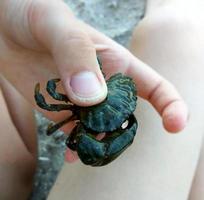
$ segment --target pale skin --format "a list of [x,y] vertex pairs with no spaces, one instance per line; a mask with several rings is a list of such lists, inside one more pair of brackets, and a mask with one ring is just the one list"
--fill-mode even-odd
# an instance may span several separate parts
[[106,168],[100,169],[85,168],[80,165],[65,165],[48,199],[50,200],[61,199],[68,197],[77,200],[83,195],[83,199],[104,199],[108,200],[115,199],[136,199],[147,200],[151,199],[164,200],[202,200],[204,197],[203,185],[204,181],[203,176],[203,151],[201,151],[204,129],[203,121],[204,115],[204,109],[203,102],[204,92],[203,87],[204,83],[203,74],[204,70],[203,49],[204,45],[203,34],[203,22],[204,18],[202,13],[203,5],[202,1],[168,1],[157,1],[153,0],[148,2],[146,16],[136,28],[134,32],[130,47],[132,53],[173,82],[187,102],[190,110],[190,115],[188,125],[180,134],[172,136],[164,133],[164,129],[161,126],[159,118],[151,107],[144,102],[140,102],[140,106],[137,109],[136,114],[140,125],[135,143],[125,155]]
[[[182,17],[175,15],[173,23],[169,18],[172,10],[166,12],[166,5],[155,4],[149,1],[146,17],[136,30],[132,40],[131,50],[133,54],[102,34],[75,18],[67,6],[60,0],[47,1],[43,0],[32,1],[18,0],[2,0],[0,4],[0,59],[1,81],[1,106],[3,115],[0,123],[2,130],[1,142],[5,145],[0,145],[0,157],[1,163],[0,177],[8,182],[1,181],[0,194],[5,199],[13,199],[17,192],[21,191],[22,199],[26,199],[30,191],[32,183],[32,177],[35,168],[36,152],[35,126],[32,113],[27,100],[34,106],[33,89],[36,82],[46,83],[47,79],[59,77],[63,80],[61,88],[75,104],[84,106],[96,104],[104,99],[107,92],[105,82],[97,64],[96,51],[103,63],[105,73],[110,75],[119,71],[131,76],[137,84],[140,97],[149,101],[160,115],[162,120],[148,119],[146,126],[153,130],[162,135],[161,121],[168,132],[180,132],[186,125],[189,114],[186,104],[174,86],[160,75],[158,71],[174,83],[190,105],[195,100],[186,88],[187,83],[191,85],[186,77],[191,75],[191,71],[196,62],[198,67],[194,72],[197,87],[203,84],[201,73],[203,60],[199,52],[195,52],[192,59],[188,59],[189,53],[181,50],[190,49],[195,46],[195,41],[184,38],[180,45],[181,58],[174,54],[175,50],[164,46],[165,39],[163,35],[168,39],[168,33],[177,46],[178,35],[182,38],[186,28],[192,30],[192,35],[196,29],[184,26],[187,14],[188,8]],[[195,158],[192,158],[192,165],[189,172],[184,170],[188,178],[185,181],[186,190],[182,190],[184,199],[189,191],[195,168],[199,151],[203,125],[199,123],[197,140],[192,144],[199,144],[195,149]],[[63,187],[55,187],[49,199],[55,199],[53,195],[67,195]],[[58,121],[64,117],[64,113],[56,115],[43,111],[48,118]],[[175,74],[170,70],[172,64],[179,75],[185,72],[182,80],[174,78]],[[100,83],[94,83],[95,87],[89,89],[83,83],[91,79]],[[163,60],[158,56],[160,51],[165,51],[166,55],[170,55],[169,59]],[[178,22],[184,25],[181,33],[172,25]],[[157,38],[163,24],[166,28],[166,32]],[[191,133],[195,125],[194,120],[186,131]],[[175,141],[175,149],[179,149],[181,140]],[[176,2],[172,1],[170,7],[179,9]],[[149,199],[140,190],[141,200]],[[192,106],[196,113],[201,108],[197,106]],[[21,167],[22,159],[29,163]],[[184,159],[180,166],[184,165],[190,160]],[[143,167],[143,173],[148,173],[148,168]],[[154,190],[151,194],[157,196],[158,191]],[[154,9],[158,9],[157,14],[153,14]],[[160,13],[164,14],[162,18],[158,17]],[[156,67],[156,73],[150,66]],[[5,152],[12,152],[6,157]],[[130,164],[135,165],[135,158]],[[12,150],[10,146],[12,134]],[[2,188],[10,188],[9,192]],[[173,183],[173,177],[168,184]],[[153,129],[150,125],[155,122]],[[135,55],[145,62],[141,62]],[[199,95],[204,96],[200,90]],[[17,151],[20,147],[23,151]],[[165,157],[169,157],[167,151]],[[117,194],[112,192],[118,199]],[[170,154],[169,159],[173,160]],[[147,33],[151,30],[151,35]],[[203,39],[196,35],[198,39]],[[183,65],[185,60],[185,70]],[[135,197],[130,195],[130,199]],[[145,132],[147,128],[143,127]],[[144,181],[144,190],[146,185]]]

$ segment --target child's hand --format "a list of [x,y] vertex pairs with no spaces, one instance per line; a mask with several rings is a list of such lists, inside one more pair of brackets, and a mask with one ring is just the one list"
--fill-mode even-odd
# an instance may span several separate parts
[[33,96],[33,90],[36,82],[46,83],[51,78],[61,77],[64,89],[70,99],[76,104],[85,106],[95,104],[103,100],[106,96],[107,92],[107,88],[96,58],[96,50],[102,62],[105,73],[109,75],[117,72],[121,72],[126,74],[134,79],[137,85],[139,96],[147,100],[152,104],[162,117],[164,126],[169,132],[177,132],[183,129],[186,123],[188,114],[187,108],[184,102],[173,86],[148,66],[143,63],[136,58],[126,49],[99,32],[75,18],[69,9],[63,1],[59,0],[1,0],[0,5],[0,69],[3,75],[13,83],[20,92],[34,103]]

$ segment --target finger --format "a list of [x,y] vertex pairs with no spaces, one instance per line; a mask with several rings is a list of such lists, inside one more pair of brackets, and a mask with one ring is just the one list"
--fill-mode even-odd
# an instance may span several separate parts
[[[127,74],[133,77],[137,85],[140,96],[150,101],[163,118],[163,122],[165,127],[168,131],[175,132],[179,131],[184,127],[187,120],[188,112],[185,104],[172,85],[170,84],[149,67],[134,57],[128,51],[105,36],[86,25],[82,23],[78,27],[82,27],[89,35],[94,43],[98,44],[102,44],[103,48],[100,48],[100,56],[102,59],[104,66],[109,70],[127,72]],[[64,27],[69,27],[77,24],[76,23],[74,17],[68,12],[62,1],[53,0],[49,1],[49,5],[39,5],[39,2],[46,4],[46,1],[41,1],[35,0],[31,10],[29,9],[30,13],[29,17],[31,26],[30,29],[34,36],[38,39],[40,43],[47,47],[54,56],[63,79],[64,85],[68,93],[72,100],[84,105],[91,104],[95,101],[99,101],[102,95],[91,97],[92,100],[85,98],[85,101],[81,103],[82,98],[74,98],[73,91],[70,85],[72,75],[77,74],[78,70],[77,69],[93,69],[97,71],[98,78],[102,77],[100,70],[94,64],[94,62],[86,61],[87,65],[82,61],[92,55],[91,50],[86,55],[79,58],[80,62],[75,64],[78,55],[84,55],[84,49],[77,51],[80,54],[73,55],[74,59],[68,60],[64,57],[68,57],[76,52],[72,52],[66,43],[62,44],[64,37],[67,42],[67,34],[63,34]],[[15,23],[19,15],[20,11],[25,10],[25,6],[18,6],[19,10],[18,15],[13,18],[13,23],[9,23],[8,30],[12,28],[10,32],[14,39],[18,35],[18,41],[23,42],[26,35],[23,31],[22,34],[16,34],[21,32],[11,27],[20,27],[21,23]],[[73,73],[69,73],[69,66],[75,67],[71,69],[76,69]],[[79,46],[75,44],[74,50]],[[87,75],[83,80],[86,82]],[[100,82],[103,84],[103,77]],[[74,20],[68,21],[68,18]],[[171,92],[167,91],[169,87]],[[23,22],[25,21],[23,17],[22,18]],[[71,33],[68,30],[67,33]],[[39,34],[43,32],[45,34]],[[92,68],[92,62],[94,67]]]
[[96,51],[93,43],[86,32],[81,29],[80,25],[74,16],[70,12],[62,1],[53,1],[50,2],[46,1],[34,1],[32,8],[30,11],[30,22],[31,30],[36,39],[50,51],[54,58],[63,82],[63,85],[70,100],[76,104],[83,106],[92,105],[103,101],[107,94],[107,87],[103,76],[100,70],[96,57]]
[[68,148],[67,150],[66,148],[65,155],[65,161],[69,163],[72,163],[78,160],[78,157],[77,152],[73,151]]
[[170,132],[178,132],[182,130],[186,125],[188,118],[188,110],[187,106],[182,98],[178,92],[172,84],[158,74],[158,73],[142,62],[134,57],[133,56],[126,74],[133,76],[136,82],[138,87],[139,95],[150,102],[158,112],[161,115],[165,129]]
[[149,101],[158,112],[161,115],[165,129],[170,132],[179,132],[185,127],[188,120],[188,110],[187,106],[182,98],[174,86],[155,71],[150,67],[135,57],[128,51],[104,35],[98,32],[89,26],[82,23],[87,32],[91,35],[92,40],[97,44],[98,52],[104,64],[108,69],[106,70],[113,71],[120,71],[125,73],[133,78],[137,86],[138,91],[138,95],[145,99]]

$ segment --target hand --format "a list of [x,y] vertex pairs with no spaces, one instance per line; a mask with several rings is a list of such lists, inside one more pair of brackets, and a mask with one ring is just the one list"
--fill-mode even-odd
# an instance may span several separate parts
[[[149,101],[159,113],[161,115],[165,129],[170,132],[177,132],[183,129],[186,123],[188,114],[187,108],[184,102],[174,87],[166,80],[145,64],[136,58],[126,49],[99,32],[75,18],[72,13],[63,1],[59,0],[1,0],[0,5],[0,69],[2,74],[34,105],[33,94],[34,85],[38,82],[45,83],[52,78],[61,77],[63,89],[74,103],[84,106],[96,104],[104,99],[107,93],[107,88],[96,59],[96,51],[102,61],[104,72],[109,75],[117,72],[121,72],[133,78],[137,85],[139,96]],[[59,120],[59,118],[53,118],[52,114],[45,112],[48,117],[55,120]]]

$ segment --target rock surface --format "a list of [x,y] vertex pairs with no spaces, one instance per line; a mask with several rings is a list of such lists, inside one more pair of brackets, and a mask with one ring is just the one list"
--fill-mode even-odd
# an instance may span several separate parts
[[[108,1],[100,0],[65,0],[67,4],[71,7],[76,15],[81,19],[94,27],[98,30],[104,33],[118,42],[125,46],[127,45],[133,28],[137,23],[143,16],[145,8],[145,0],[106,0]],[[36,112],[36,117],[38,125],[39,152],[38,163],[38,169],[35,177],[35,181],[32,196],[31,194],[30,200],[43,200],[47,199],[47,196],[64,162],[64,153],[65,147],[64,143],[65,137],[63,133],[59,131],[55,133],[53,137],[46,136],[45,132],[49,121],[40,114]]]

